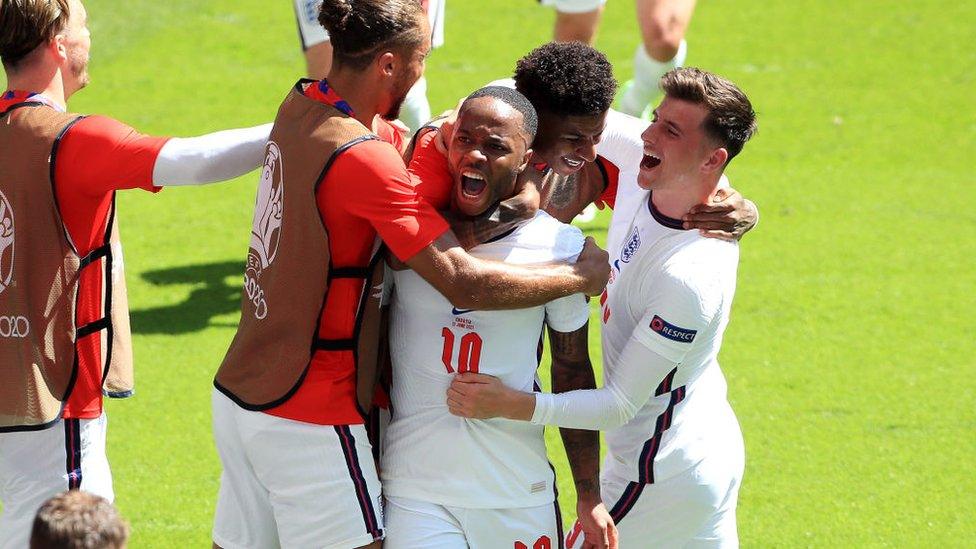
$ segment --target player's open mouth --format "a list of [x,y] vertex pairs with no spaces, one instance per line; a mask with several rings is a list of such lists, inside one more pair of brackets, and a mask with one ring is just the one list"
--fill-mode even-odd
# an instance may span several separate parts
[[462,195],[469,197],[477,197],[486,189],[487,184],[482,175],[472,171],[464,171],[461,175],[461,187]]
[[645,154],[641,163],[641,168],[646,169],[652,169],[658,166],[661,162],[660,158],[652,154]]

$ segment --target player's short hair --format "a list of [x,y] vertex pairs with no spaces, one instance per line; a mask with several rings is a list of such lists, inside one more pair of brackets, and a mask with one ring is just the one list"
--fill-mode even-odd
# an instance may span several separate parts
[[514,77],[517,89],[528,98],[538,110],[562,116],[589,116],[602,114],[611,108],[617,85],[612,73],[612,66],[604,54],[585,44],[578,42],[562,43],[550,42],[535,49],[518,61]]
[[473,99],[485,97],[497,98],[522,114],[523,118],[522,128],[528,134],[530,143],[535,136],[538,129],[538,116],[536,110],[530,101],[521,93],[517,90],[504,86],[487,86],[477,90],[468,96],[462,104],[462,109],[464,104]]
[[125,547],[129,536],[129,527],[109,501],[99,496],[78,490],[71,490],[48,499],[39,509],[34,521],[29,545],[29,549],[121,549]]
[[660,82],[661,88],[667,97],[683,100],[704,106],[708,112],[703,124],[706,135],[718,142],[729,152],[727,164],[743,149],[744,145],[757,131],[756,114],[749,100],[742,90],[730,81],[714,74],[694,67],[685,67],[672,70],[664,75]]
[[66,28],[69,18],[69,0],[0,0],[0,59],[5,67],[15,68],[19,62],[41,44],[49,40]]
[[406,51],[418,49],[425,38],[422,28],[418,23],[427,14],[418,0],[323,0],[317,20],[328,31],[333,51],[333,63],[348,66],[358,70],[364,69],[381,49],[395,49],[399,51]]

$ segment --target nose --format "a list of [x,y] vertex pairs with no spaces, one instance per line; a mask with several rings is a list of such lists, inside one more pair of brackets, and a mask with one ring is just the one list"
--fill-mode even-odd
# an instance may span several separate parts
[[576,149],[576,153],[583,158],[586,162],[591,162],[595,161],[597,155],[596,148],[596,144],[593,140],[589,140],[583,145]]
[[644,131],[641,135],[642,141],[646,144],[650,144],[653,140],[653,135],[655,131],[656,123],[651,123]]
[[478,162],[483,162],[487,160],[487,157],[483,154],[481,150],[477,148],[472,148],[465,153],[465,158],[473,163]]

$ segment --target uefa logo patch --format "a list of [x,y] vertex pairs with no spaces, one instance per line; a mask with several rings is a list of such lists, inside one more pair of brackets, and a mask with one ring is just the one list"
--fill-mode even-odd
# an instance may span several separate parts
[[267,145],[266,158],[258,188],[250,245],[247,261],[244,285],[249,299],[255,307],[254,314],[258,320],[267,317],[268,306],[259,282],[262,273],[274,260],[278,250],[283,218],[283,167],[280,149],[275,142],[269,141]]
[[683,343],[692,343],[698,331],[681,328],[667,322],[657,315],[655,315],[650,324],[651,330],[668,339]]
[[11,205],[4,194],[0,191],[0,294],[13,283],[14,252],[14,218]]
[[641,241],[638,229],[635,227],[629,241],[623,248],[621,252],[620,261],[628,264],[640,247]]

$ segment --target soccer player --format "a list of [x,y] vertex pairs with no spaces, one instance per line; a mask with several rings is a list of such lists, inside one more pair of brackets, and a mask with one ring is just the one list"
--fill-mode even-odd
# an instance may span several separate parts
[[44,500],[66,489],[80,488],[113,499],[112,479],[105,453],[106,421],[102,396],[125,397],[132,393],[132,350],[123,266],[115,204],[116,190],[135,188],[156,192],[164,185],[196,184],[233,178],[258,166],[271,125],[184,139],[146,136],[111,118],[70,114],[66,101],[87,84],[90,41],[86,10],[79,0],[0,0],[0,56],[10,89],[0,93],[0,498],[4,507],[0,521],[0,548],[25,547],[35,512]]
[[[468,418],[499,417],[585,429],[606,429],[608,449],[602,473],[602,494],[619,529],[621,546],[678,547],[696,545],[729,547],[738,545],[735,512],[744,463],[742,435],[726,396],[727,386],[716,359],[728,321],[736,282],[738,251],[736,242],[705,238],[695,232],[684,230],[679,218],[696,204],[704,203],[717,192],[722,172],[756,130],[755,114],[747,97],[733,83],[697,68],[671,70],[662,80],[665,98],[654,112],[654,120],[642,135],[643,144],[637,187],[625,195],[618,191],[617,202],[634,202],[634,209],[615,209],[615,216],[626,213],[626,223],[617,225],[610,240],[622,243],[612,251],[613,276],[601,299],[604,387],[598,390],[551,394],[513,391],[495,378],[465,374],[456,378],[447,396],[453,414]],[[578,536],[574,528],[566,543],[575,548]]]
[[590,45],[594,43],[606,0],[539,0],[541,4],[555,8],[557,13],[554,28],[554,40],[561,42],[569,42],[578,41]]
[[[315,79],[320,79],[328,75],[332,60],[332,47],[328,33],[319,22],[318,16],[322,2],[318,0],[293,0],[300,38],[306,61],[308,75]],[[404,102],[400,120],[413,132],[432,117],[427,95],[427,79],[422,75],[410,90]],[[438,48],[444,44],[445,0],[419,0],[428,14],[432,31],[432,48]]]
[[29,549],[125,549],[129,536],[129,528],[111,502],[99,496],[78,490],[72,490],[60,494],[47,500],[39,509],[33,523],[29,545]]
[[[552,468],[548,462],[542,428],[505,420],[467,421],[450,415],[442,397],[456,372],[486,372],[519,390],[531,390],[536,378],[538,342],[545,322],[548,326],[556,359],[578,361],[574,350],[586,346],[589,309],[582,293],[537,306],[510,311],[487,311],[456,308],[417,273],[403,269],[395,273],[390,342],[393,365],[392,400],[393,418],[385,437],[381,471],[387,500],[388,548],[541,547],[558,546],[562,531]],[[490,86],[471,94],[462,105],[448,151],[448,168],[452,181],[450,201],[452,211],[460,222],[481,217],[515,194],[516,176],[527,168],[537,124],[536,111],[521,93],[506,87]],[[581,231],[538,210],[532,219],[512,226],[509,232],[471,249],[472,255],[520,264],[574,260],[584,245]],[[613,530],[597,492],[599,438],[582,433],[564,433],[578,491],[580,512],[603,520],[601,528]],[[580,368],[593,376],[586,354]],[[553,379],[557,388],[567,380]]]
[[638,117],[649,119],[649,104],[659,93],[658,84],[662,76],[672,69],[683,66],[687,53],[687,44],[684,37],[694,11],[696,0],[637,0],[637,17],[643,41],[636,47],[633,61],[634,67],[634,77],[624,84],[618,104],[619,111]]
[[326,80],[297,82],[282,103],[269,142],[256,202],[239,328],[215,379],[213,398],[214,436],[223,467],[212,541],[220,547],[318,546],[333,547],[379,546],[384,528],[379,506],[380,488],[363,419],[373,395],[379,343],[382,254],[375,244],[379,236],[386,247],[458,307],[468,309],[518,308],[538,305],[575,293],[599,294],[609,274],[607,255],[590,242],[575,263],[530,268],[476,259],[464,252],[445,221],[418,194],[396,149],[370,132],[377,114],[392,120],[405,95],[422,72],[430,44],[429,22],[421,6],[413,0],[324,0],[320,14],[333,44],[333,64]]

